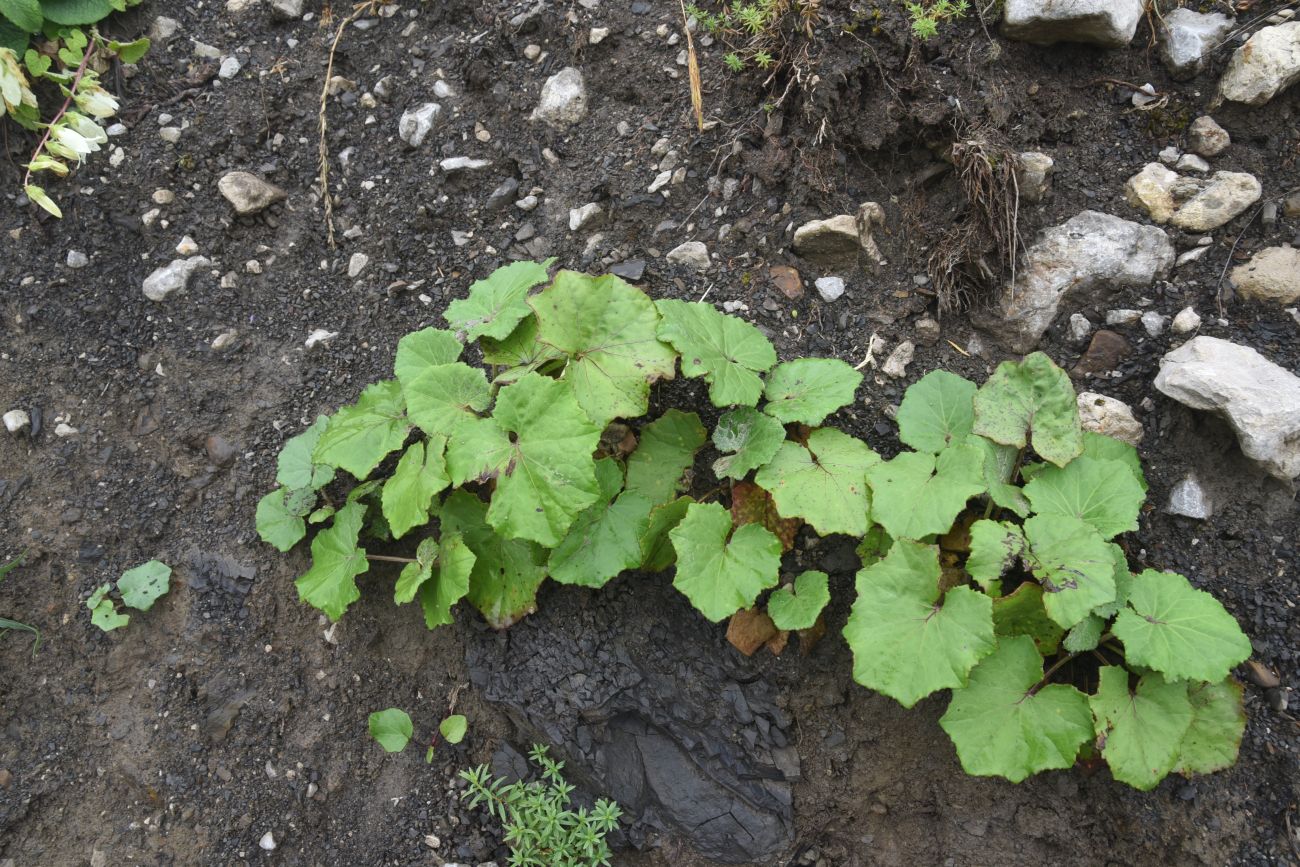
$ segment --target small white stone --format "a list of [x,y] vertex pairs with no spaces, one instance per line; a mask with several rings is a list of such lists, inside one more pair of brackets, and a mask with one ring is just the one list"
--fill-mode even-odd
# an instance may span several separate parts
[[73,250],[69,250],[67,254],[66,261],[67,267],[74,269],[84,268],[89,264],[89,260],[86,254],[80,251]]
[[608,37],[611,31],[606,27],[594,27],[589,31],[588,40],[589,44],[594,45],[598,44]]
[[261,849],[268,852],[276,850],[277,844],[272,832],[268,830],[260,839],[258,844]]
[[1070,316],[1068,327],[1068,337],[1071,342],[1077,344],[1081,344],[1088,339],[1092,331],[1092,323],[1083,314],[1075,313]]
[[843,278],[836,276],[827,276],[816,279],[814,285],[822,300],[829,303],[838,299],[844,294],[846,287]]
[[440,98],[450,98],[455,96],[455,92],[447,82],[443,80],[436,80],[433,86],[434,95]]
[[228,330],[218,335],[210,344],[212,350],[219,352],[223,352],[233,347],[237,339],[238,333],[234,330]]
[[656,176],[647,189],[647,193],[654,193],[669,184],[672,178],[672,171],[662,171]]
[[443,159],[438,164],[444,173],[450,174],[458,172],[473,171],[491,166],[492,161],[484,159],[478,159],[462,156]]
[[79,430],[64,422],[61,422],[56,425],[54,433],[61,438],[66,438],[79,434]]
[[1115,309],[1107,312],[1106,319],[1106,324],[1110,326],[1117,326],[1130,325],[1139,321],[1142,315],[1141,311],[1130,309]]
[[903,341],[889,355],[881,367],[883,373],[893,378],[903,378],[906,374],[906,368],[913,360],[915,348],[914,342],[908,341]]
[[541,54],[542,48],[536,44],[529,44],[524,48],[523,53],[526,59],[532,61],[536,61]]
[[325,329],[314,329],[308,336],[304,345],[307,350],[311,350],[321,346],[327,345],[339,336],[338,332],[332,332]]
[[1201,317],[1192,306],[1188,306],[1181,310],[1173,319],[1171,329],[1176,334],[1183,334],[1195,331],[1201,326]]
[[530,194],[515,202],[515,206],[521,210],[526,211],[532,211],[538,206],[539,200],[537,196]]
[[231,56],[227,56],[221,63],[218,74],[221,79],[230,79],[237,75],[242,66],[238,58]]
[[1164,331],[1169,318],[1155,311],[1147,311],[1141,315],[1140,321],[1143,327],[1149,336],[1154,338],[1160,336]]
[[1177,147],[1170,145],[1161,150],[1158,154],[1158,158],[1162,163],[1172,166],[1176,164],[1181,156],[1181,152]]
[[433,128],[441,113],[441,104],[430,102],[419,106],[407,109],[400,118],[398,128],[398,134],[400,139],[411,147],[419,147]]
[[1210,165],[1205,159],[1197,155],[1188,153],[1178,159],[1175,167],[1179,170],[1185,170],[1203,173],[1210,171]]
[[178,127],[164,127],[159,130],[159,137],[165,142],[173,144],[177,143],[181,135],[181,129]]
[[175,249],[178,254],[185,256],[191,256],[199,253],[199,248],[194,239],[190,236],[186,235],[178,243]]
[[347,272],[349,278],[355,278],[361,274],[367,266],[369,262],[369,256],[364,253],[358,252],[351,255],[348,265]]
[[578,231],[589,225],[593,225],[604,212],[603,207],[599,204],[594,202],[569,210],[569,231]]
[[1195,475],[1190,475],[1177,483],[1171,491],[1166,511],[1170,514],[1203,520],[1213,516],[1213,505]]
[[107,127],[105,131],[108,136],[115,137],[123,135],[128,132],[128,128],[123,123],[117,122],[119,123],[114,123]]
[[31,421],[28,413],[19,409],[14,409],[3,414],[3,423],[7,431],[12,434],[17,434],[30,427]]
[[704,243],[697,241],[690,241],[682,244],[667,253],[666,257],[669,262],[685,265],[700,270],[706,270],[710,264],[708,249]]
[[154,203],[158,205],[169,205],[173,203],[175,199],[175,194],[170,190],[161,188],[154,191],[151,198]]
[[259,260],[253,259],[247,261],[245,264],[245,272],[252,274],[260,274],[264,271]]

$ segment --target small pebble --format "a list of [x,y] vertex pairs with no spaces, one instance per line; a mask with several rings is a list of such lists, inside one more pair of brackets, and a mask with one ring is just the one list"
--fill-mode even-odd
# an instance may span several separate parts
[[85,268],[89,263],[89,259],[86,254],[80,251],[71,250],[67,253],[66,262],[68,268],[75,269]]

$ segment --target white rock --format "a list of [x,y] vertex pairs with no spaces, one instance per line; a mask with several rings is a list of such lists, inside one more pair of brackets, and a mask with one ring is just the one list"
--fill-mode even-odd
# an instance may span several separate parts
[[1222,339],[1201,335],[1165,355],[1154,384],[1165,395],[1191,408],[1211,412],[1225,418],[1236,434],[1243,453],[1278,479],[1291,480],[1300,475],[1300,377],[1273,363],[1254,350]]
[[223,332],[213,339],[210,345],[211,349],[218,352],[223,352],[234,347],[238,337],[238,332],[232,329]]
[[1069,317],[1068,326],[1068,338],[1072,343],[1081,344],[1088,340],[1093,330],[1093,325],[1087,317],[1080,313],[1074,313]]
[[347,273],[349,278],[356,278],[363,272],[368,265],[369,261],[369,256],[361,252],[356,252],[350,256],[348,264]]
[[605,210],[599,203],[592,202],[578,208],[570,209],[569,216],[569,230],[575,232],[588,227],[594,227],[600,222]]
[[610,35],[610,28],[604,27],[594,27],[589,31],[588,40],[589,44],[596,45],[600,43]]
[[1300,23],[1295,21],[1260,29],[1242,46],[1235,51],[1219,84],[1219,93],[1222,98],[1255,106],[1262,105],[1300,79]]
[[1249,173],[1226,172],[1221,171],[1208,178],[1201,178],[1179,175],[1159,163],[1148,163],[1143,170],[1129,179],[1126,185],[1126,196],[1131,204],[1146,211],[1156,223],[1168,223],[1188,231],[1210,231],[1227,223],[1245,211],[1260,198],[1263,191],[1259,181]]
[[440,79],[434,82],[433,89],[434,95],[439,98],[449,99],[455,96],[455,92],[451,86],[444,80]]
[[493,165],[491,160],[458,156],[444,159],[440,161],[439,166],[444,173],[450,174],[458,172],[476,171]]
[[1212,117],[1202,116],[1195,119],[1189,127],[1187,133],[1188,148],[1194,153],[1207,158],[1211,158],[1220,154],[1230,146],[1231,140],[1229,133],[1220,126]]
[[842,297],[846,289],[845,281],[836,275],[817,278],[814,285],[820,297],[826,302],[832,302]]
[[182,131],[180,127],[171,126],[163,127],[159,130],[159,136],[163,141],[171,144],[175,144],[179,142]]
[[669,262],[688,266],[700,270],[706,270],[711,264],[706,244],[698,241],[690,241],[682,244],[667,253],[666,257]]
[[796,228],[793,239],[793,249],[796,254],[809,261],[827,265],[843,264],[855,259],[863,249],[857,220],[853,215],[843,214],[826,219],[809,221]]
[[242,66],[238,58],[234,56],[227,56],[221,63],[218,73],[219,77],[223,79],[230,79],[237,75]]
[[1175,263],[1175,267],[1179,268],[1203,258],[1209,251],[1210,247],[1196,247],[1179,255]]
[[1055,164],[1051,157],[1041,152],[1024,152],[1019,154],[1019,159],[1016,169],[1016,179],[1020,199],[1030,203],[1040,203],[1048,193]]
[[399,119],[398,132],[399,138],[411,147],[419,147],[433,128],[441,112],[441,104],[431,102],[412,108],[408,108]]
[[1131,408],[1123,402],[1107,396],[1091,392],[1083,392],[1078,395],[1077,402],[1083,429],[1119,440],[1134,446],[1139,445],[1144,435],[1143,426],[1134,416]]
[[1010,39],[1044,45],[1065,41],[1094,44],[1111,48],[1125,47],[1131,42],[1145,10],[1143,0],[1006,0],[1002,29],[1003,35]]
[[175,195],[170,189],[158,188],[152,195],[152,200],[155,204],[162,205],[169,205],[173,203],[175,199]]
[[318,347],[327,345],[339,336],[338,332],[332,332],[325,329],[314,329],[308,336],[304,345],[307,350],[312,350]]
[[1169,318],[1155,311],[1148,311],[1143,313],[1140,319],[1142,325],[1149,337],[1157,337],[1164,333]]
[[515,202],[515,206],[521,210],[528,212],[534,210],[539,204],[538,196],[530,194],[522,198]]
[[150,27],[149,34],[151,40],[157,43],[164,43],[171,39],[177,32],[180,26],[179,22],[172,18],[164,16],[159,16],[153,22]]
[[87,255],[81,251],[69,250],[66,257],[66,264],[69,269],[80,269],[86,267],[89,263],[89,259]]
[[1194,474],[1190,475],[1175,484],[1171,492],[1166,512],[1170,514],[1204,520],[1213,516],[1213,504]]
[[13,434],[17,434],[30,427],[31,421],[28,413],[19,409],[15,409],[4,413],[2,418],[4,426],[9,433]]
[[212,263],[204,256],[195,256],[187,259],[178,259],[152,272],[144,281],[142,289],[147,299],[157,302],[161,302],[174,293],[184,292],[194,272],[199,269],[209,267]]
[[654,193],[669,184],[672,178],[672,171],[661,171],[655,178],[647,188],[647,193]]
[[912,361],[914,357],[915,346],[912,341],[902,341],[890,354],[882,365],[881,369],[884,374],[897,379],[905,376],[907,367]]
[[1119,326],[1130,325],[1140,320],[1142,314],[1140,311],[1131,309],[1112,309],[1107,312],[1106,317],[1106,324],[1112,326]]
[[1183,80],[1193,77],[1200,72],[1211,53],[1231,32],[1235,26],[1235,19],[1219,13],[1202,14],[1186,8],[1179,8],[1162,15],[1160,31],[1160,55],[1175,80]]
[[175,252],[183,256],[191,256],[197,254],[200,249],[194,239],[190,236],[186,235],[176,244]]
[[286,197],[285,191],[251,173],[242,171],[234,171],[226,174],[218,181],[218,189],[239,215],[250,215],[258,213],[273,204],[282,200]]
[[1263,249],[1255,254],[1248,262],[1233,269],[1230,280],[1240,296],[1254,300],[1275,302],[1285,305],[1300,301],[1300,250],[1285,245]]
[[1201,326],[1201,318],[1194,308],[1189,306],[1182,309],[1173,319],[1171,327],[1172,332],[1176,334],[1183,334],[1195,331]]
[[1175,168],[1181,171],[1194,171],[1200,173],[1204,173],[1210,171],[1210,166],[1205,159],[1195,154],[1188,153],[1181,156],[1177,162]]
[[259,839],[259,847],[265,851],[273,851],[278,847],[272,831],[268,831]]
[[1174,248],[1162,230],[1093,211],[1085,211],[1063,224],[1043,231],[1027,252],[1014,284],[1006,291],[994,310],[971,315],[974,322],[1014,352],[1030,352],[1055,318],[1061,304],[1075,298],[1093,300],[1111,290],[1127,287],[1148,288],[1155,280],[1167,276],[1175,258]]
[[543,122],[555,128],[562,128],[581,122],[587,115],[587,94],[582,73],[575,67],[566,67],[546,80],[543,86],[539,103],[531,115],[531,120]]
[[1160,162],[1171,167],[1175,165],[1183,154],[1176,146],[1170,145],[1162,149],[1157,155]]
[[303,14],[304,0],[271,0],[270,4],[272,9],[273,17],[283,20],[297,20],[302,18]]
[[76,428],[64,422],[60,422],[55,427],[54,431],[56,436],[62,438],[66,438],[78,435],[81,432]]

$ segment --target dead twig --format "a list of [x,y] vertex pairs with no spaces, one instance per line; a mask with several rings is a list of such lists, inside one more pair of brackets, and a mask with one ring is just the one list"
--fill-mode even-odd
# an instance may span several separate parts
[[699,65],[689,21],[683,0],[679,0],[679,6],[681,11],[684,31],[686,36],[688,59],[688,73],[691,101],[698,129],[702,131],[704,127],[702,104],[702,85]]

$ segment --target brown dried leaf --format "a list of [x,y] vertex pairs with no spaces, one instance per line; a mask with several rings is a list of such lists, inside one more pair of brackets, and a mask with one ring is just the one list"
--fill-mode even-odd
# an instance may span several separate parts
[[728,641],[738,650],[747,656],[751,656],[779,633],[774,623],[766,613],[756,608],[737,612],[730,618],[726,635]]
[[774,656],[779,656],[787,646],[789,639],[790,631],[782,630],[775,636],[766,643],[766,647]]
[[1248,679],[1257,686],[1266,689],[1279,687],[1281,683],[1280,676],[1262,662],[1252,659],[1245,662],[1246,674]]
[[733,522],[736,526],[752,523],[759,523],[779,538],[782,544],[783,553],[788,552],[793,548],[795,538],[802,522],[799,518],[783,519],[779,516],[774,501],[766,490],[751,482],[739,482],[733,486],[731,511]]

